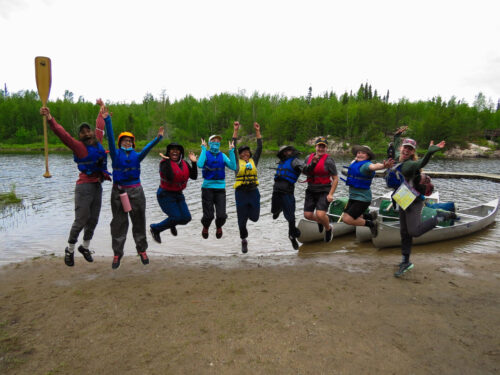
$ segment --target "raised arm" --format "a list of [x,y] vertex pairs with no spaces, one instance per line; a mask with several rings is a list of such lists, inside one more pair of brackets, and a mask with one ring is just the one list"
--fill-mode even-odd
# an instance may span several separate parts
[[101,112],[101,114],[104,119],[105,123],[105,127],[107,135],[109,152],[111,158],[113,161],[116,155],[116,151],[114,135],[111,118],[107,109],[108,108],[104,108]]
[[140,152],[138,158],[139,162],[140,162],[144,159],[154,146],[160,142],[163,137],[164,133],[164,128],[165,127],[161,126],[158,131],[157,135],[152,141],[148,143],[144,149]]
[[205,140],[202,137],[201,142],[201,151],[200,156],[197,162],[198,169],[199,168],[203,168],[205,164],[206,160],[207,145]]
[[257,147],[253,156],[254,161],[255,165],[257,165],[259,161],[262,151],[262,138],[260,130],[260,125],[256,122],[255,121],[253,125],[255,130],[257,141]]
[[104,136],[105,121],[103,117],[102,112],[104,111],[105,107],[103,102],[102,99],[97,99],[96,104],[99,105],[100,109],[96,119],[96,122],[95,135],[97,139],[101,144]]

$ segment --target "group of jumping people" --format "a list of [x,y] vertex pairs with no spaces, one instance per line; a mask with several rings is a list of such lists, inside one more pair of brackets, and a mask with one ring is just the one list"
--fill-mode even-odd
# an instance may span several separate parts
[[[74,266],[74,254],[80,231],[84,231],[83,242],[77,249],[89,263],[93,261],[90,243],[100,215],[102,196],[102,181],[113,181],[111,196],[112,219],[110,224],[113,254],[112,269],[118,269],[123,255],[130,217],[136,249],[142,263],[148,264],[146,229],[146,201],[141,182],[141,162],[163,138],[164,130],[161,126],[156,136],[139,153],[135,149],[135,136],[129,132],[120,133],[115,143],[111,114],[100,98],[97,103],[100,107],[94,131],[88,123],[82,123],[78,130],[78,140],[74,139],[54,118],[47,107],[42,107],[39,113],[47,118],[50,128],[73,153],[80,173],[75,188],[75,219],[71,227],[64,259],[66,266]],[[165,154],[160,153],[161,159],[159,166],[160,185],[157,191],[158,205],[167,216],[165,220],[150,225],[150,232],[154,241],[161,243],[161,233],[168,229],[173,236],[177,236],[177,225],[185,225],[191,221],[191,215],[183,194],[189,179],[197,180],[198,168],[202,169],[203,182],[201,192],[203,214],[201,236],[208,240],[210,227],[215,218],[215,238],[220,239],[223,235],[223,227],[226,221],[226,167],[235,173],[234,187],[237,217],[242,253],[248,253],[248,220],[256,222],[260,215],[260,199],[258,173],[258,165],[262,150],[261,128],[257,122],[253,124],[258,145],[254,153],[245,145],[236,148],[241,123],[234,121],[228,156],[219,149],[223,138],[218,134],[208,137],[208,144],[202,139],[199,159],[192,151],[187,155],[191,164],[184,160],[185,152],[183,146],[174,142],[167,145]],[[324,242],[331,242],[333,229],[328,214],[328,209],[338,185],[338,175],[334,160],[327,152],[328,140],[321,136],[315,142],[315,151],[302,160],[298,151],[291,145],[282,146],[277,154],[279,161],[275,173],[271,204],[272,217],[275,221],[282,212],[289,225],[288,236],[294,249],[298,250],[300,233],[296,225],[294,188],[301,174],[306,175],[307,187],[305,192],[304,217],[317,223],[319,232],[324,233]],[[346,224],[369,227],[373,234],[377,236],[376,214],[366,213],[372,198],[370,187],[376,170],[385,169],[392,170],[396,180],[418,190],[419,183],[415,182],[421,168],[427,164],[432,154],[444,147],[444,140],[435,146],[431,143],[424,159],[416,160],[416,141],[408,138],[401,141],[400,135],[407,129],[403,127],[396,132],[394,148],[397,152],[382,163],[371,162],[376,157],[369,146],[355,146],[352,150],[354,158],[348,169],[346,182],[349,187],[349,198],[342,217]],[[408,208],[399,210],[401,230],[403,260],[394,276],[399,277],[414,266],[409,261],[412,239],[431,229],[440,221],[449,219],[451,214],[439,212],[436,217],[421,222],[422,194]],[[101,145],[106,130],[112,173],[108,171],[106,149]]]

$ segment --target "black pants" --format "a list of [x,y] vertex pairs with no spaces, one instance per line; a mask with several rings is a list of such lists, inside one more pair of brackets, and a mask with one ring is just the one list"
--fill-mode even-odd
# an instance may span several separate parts
[[285,218],[289,224],[289,236],[298,237],[298,231],[295,225],[296,221],[295,216],[296,203],[295,198],[293,193],[285,193],[281,192],[273,191],[272,195],[271,206],[271,214],[278,214],[282,212]]
[[421,215],[424,203],[421,199],[417,198],[406,210],[399,209],[400,229],[402,248],[402,255],[410,255],[411,251],[413,237],[418,237],[432,229],[437,225],[437,217],[431,218],[425,221],[421,221]]
[[215,222],[217,229],[224,225],[227,218],[226,209],[226,190],[224,189],[202,188],[202,203],[203,215],[201,221],[202,225],[207,228],[210,226],[214,218],[214,212],[215,214]]
[[102,196],[102,188],[101,183],[96,182],[94,183],[89,183],[77,184],[75,188],[75,219],[72,225],[67,243],[76,244],[81,231],[84,230],[83,240],[91,240],[93,236],[95,228],[98,222],[101,208]]

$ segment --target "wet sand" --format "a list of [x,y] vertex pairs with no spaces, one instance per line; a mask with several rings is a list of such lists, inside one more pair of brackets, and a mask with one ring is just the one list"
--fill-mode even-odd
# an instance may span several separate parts
[[417,266],[403,279],[395,279],[392,274],[399,257],[342,254],[296,259],[292,263],[276,258],[182,258],[152,257],[150,266],[143,266],[137,257],[125,257],[120,268],[113,272],[110,267],[111,258],[97,258],[91,265],[77,255],[75,268],[65,267],[62,258],[46,257],[0,267],[0,373],[5,374],[381,374],[489,374],[500,373],[500,254],[450,254],[416,254],[412,259]]

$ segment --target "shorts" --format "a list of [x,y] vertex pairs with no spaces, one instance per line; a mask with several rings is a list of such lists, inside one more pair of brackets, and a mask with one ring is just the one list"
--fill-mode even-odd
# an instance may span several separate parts
[[328,192],[311,192],[308,190],[306,190],[305,197],[304,208],[304,212],[314,212],[316,208],[316,210],[324,211],[328,211],[328,209],[330,202],[327,201]]
[[363,214],[370,205],[371,202],[361,201],[349,199],[346,206],[344,210],[344,212],[350,215],[353,219],[357,219],[359,217],[363,215]]

